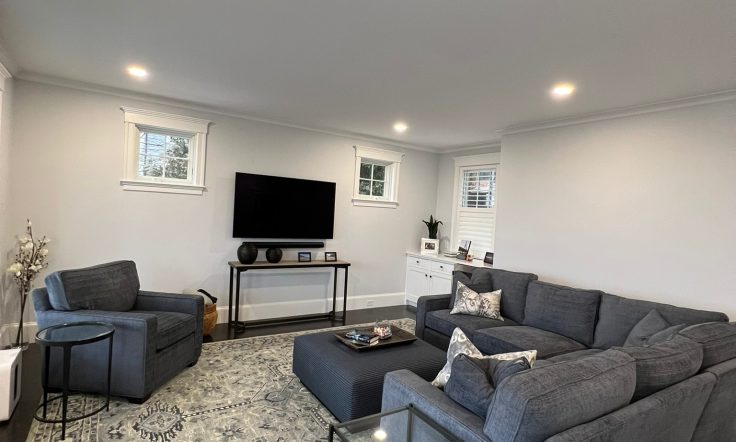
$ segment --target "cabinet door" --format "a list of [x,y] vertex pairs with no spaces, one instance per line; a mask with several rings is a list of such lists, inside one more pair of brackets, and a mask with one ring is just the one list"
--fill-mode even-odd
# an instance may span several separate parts
[[418,297],[427,295],[429,290],[429,275],[428,271],[412,267],[407,267],[406,282],[406,295],[412,297]]
[[447,275],[443,273],[434,272],[430,275],[429,290],[429,295],[442,295],[451,293],[452,277]]

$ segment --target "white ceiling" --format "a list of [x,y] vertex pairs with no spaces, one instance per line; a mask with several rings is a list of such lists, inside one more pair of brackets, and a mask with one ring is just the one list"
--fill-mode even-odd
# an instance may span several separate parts
[[[12,58],[20,77],[39,74],[205,104],[225,110],[312,127],[342,131],[444,150],[499,139],[496,131],[510,125],[562,117],[736,88],[736,1],[732,0],[323,0],[212,1],[182,0],[0,0],[0,41]],[[579,89],[573,98],[563,103],[552,101],[546,93],[554,81],[573,81]],[[152,76],[145,82],[134,81],[123,72],[130,62],[146,66]],[[411,126],[404,135],[393,133],[392,124],[401,118]]]

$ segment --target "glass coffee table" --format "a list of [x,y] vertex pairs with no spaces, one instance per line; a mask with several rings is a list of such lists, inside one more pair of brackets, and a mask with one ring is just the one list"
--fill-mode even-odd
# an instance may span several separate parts
[[358,441],[374,442],[378,441],[397,442],[424,441],[428,440],[437,441],[462,442],[452,435],[410,404],[404,407],[360,418],[350,421],[330,425],[329,441],[353,442]]

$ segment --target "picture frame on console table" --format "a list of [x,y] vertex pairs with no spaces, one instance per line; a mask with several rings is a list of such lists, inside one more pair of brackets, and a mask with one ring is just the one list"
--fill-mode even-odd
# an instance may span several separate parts
[[439,240],[435,239],[423,238],[422,237],[420,247],[420,253],[427,255],[437,255],[439,251]]
[[310,262],[312,261],[311,256],[311,252],[298,252],[298,262]]
[[461,240],[460,243],[457,255],[457,258],[463,260],[467,259],[468,253],[470,249],[471,241],[469,240]]
[[337,252],[325,252],[324,255],[324,260],[327,262],[336,262],[337,260]]

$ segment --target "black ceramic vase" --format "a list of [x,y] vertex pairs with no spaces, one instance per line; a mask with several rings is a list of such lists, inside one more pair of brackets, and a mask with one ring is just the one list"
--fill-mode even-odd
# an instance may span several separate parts
[[252,264],[256,260],[258,253],[258,249],[255,244],[247,242],[243,242],[237,249],[237,256],[239,261],[243,264]]
[[282,259],[283,253],[281,249],[279,248],[269,248],[266,252],[266,258],[269,263],[277,263]]

